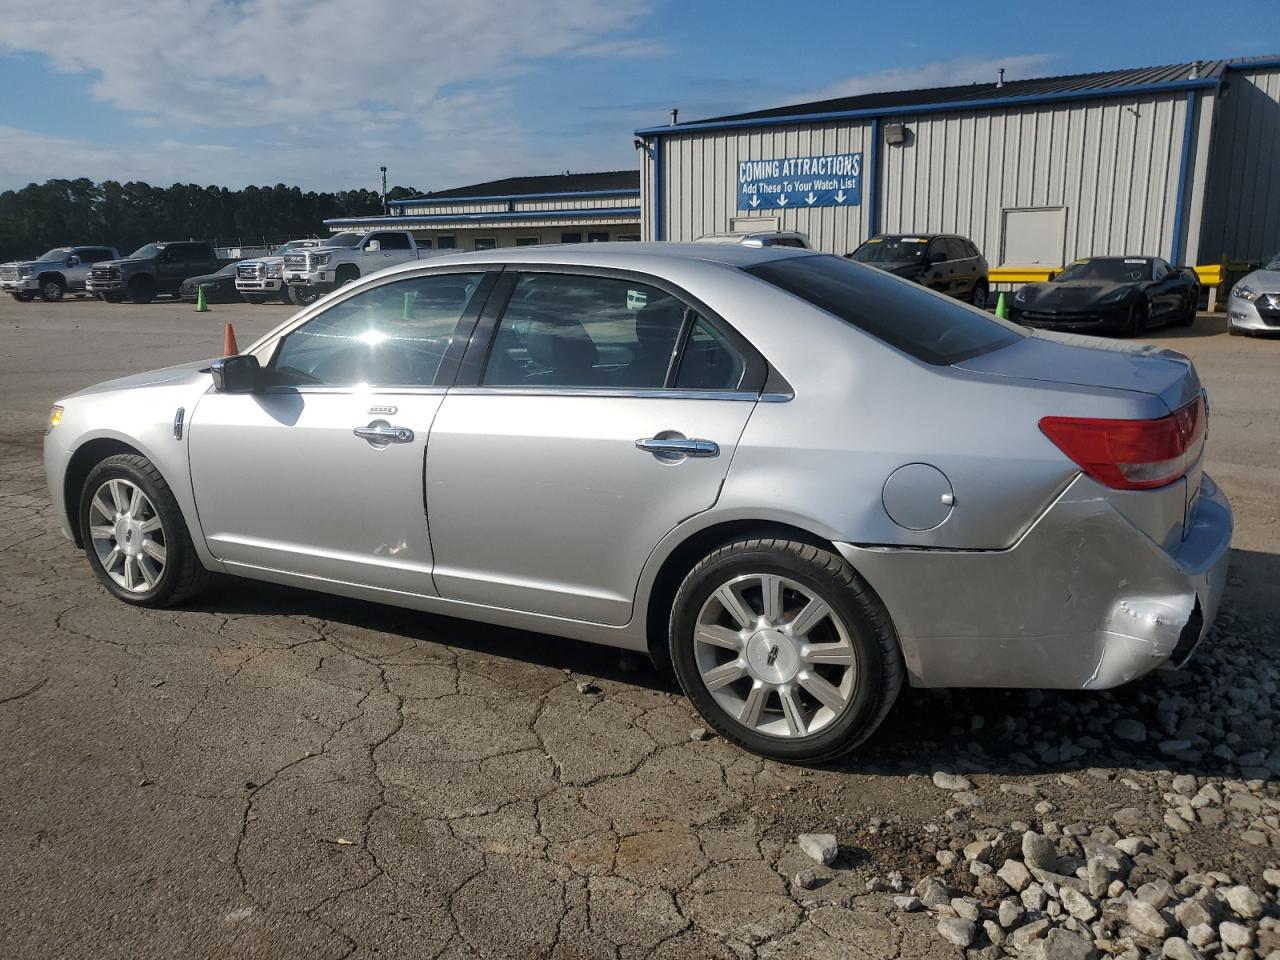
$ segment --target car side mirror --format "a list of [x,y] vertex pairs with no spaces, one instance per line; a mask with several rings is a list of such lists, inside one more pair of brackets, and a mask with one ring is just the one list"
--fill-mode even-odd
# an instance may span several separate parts
[[375,240],[371,240],[366,244],[365,251],[370,253],[379,252],[381,248],[380,241]]
[[262,371],[257,357],[252,355],[238,355],[216,359],[210,367],[215,391],[219,393],[236,394],[254,393],[259,389],[262,381]]
[[66,263],[67,266],[74,266],[78,265],[82,261],[78,255],[72,255],[67,258]]
[[1055,280],[1059,272],[1050,270],[1047,275],[1047,281],[1051,281]]

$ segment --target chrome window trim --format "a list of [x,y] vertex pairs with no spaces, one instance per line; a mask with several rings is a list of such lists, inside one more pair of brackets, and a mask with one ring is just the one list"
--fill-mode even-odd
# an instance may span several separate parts
[[620,398],[636,399],[641,398],[686,400],[755,401],[777,402],[791,398],[780,394],[763,395],[752,391],[720,391],[686,390],[662,388],[644,388],[550,387],[542,388],[523,386],[455,386],[448,392],[460,395],[495,396],[542,396]]
[[416,386],[362,385],[358,384],[342,385],[321,385],[302,384],[295,386],[271,386],[264,389],[260,393],[272,395],[299,394],[368,396],[389,394],[400,395],[442,395],[448,392],[448,388],[444,386]]

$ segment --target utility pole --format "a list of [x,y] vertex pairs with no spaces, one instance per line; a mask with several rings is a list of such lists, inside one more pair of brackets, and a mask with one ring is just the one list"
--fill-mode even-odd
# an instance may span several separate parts
[[388,214],[387,191],[387,181],[386,177],[387,171],[386,165],[380,167],[381,177],[381,188],[382,210],[384,216]]

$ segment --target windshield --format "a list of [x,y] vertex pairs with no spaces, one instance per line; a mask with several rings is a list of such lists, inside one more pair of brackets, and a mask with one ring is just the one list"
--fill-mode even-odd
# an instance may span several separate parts
[[1084,280],[1096,280],[1121,283],[1138,282],[1152,277],[1151,261],[1145,258],[1097,258],[1073,262],[1060,273],[1053,282]]
[[159,244],[155,243],[150,243],[139,248],[129,255],[129,259],[149,259],[158,256],[161,248]]
[[281,253],[293,250],[302,249],[307,247],[316,245],[316,241],[304,239],[292,240],[285,243],[277,248],[276,252]]
[[1280,270],[1280,252],[1278,252],[1264,264],[1264,269],[1271,270]]
[[870,239],[857,248],[850,258],[858,262],[873,263],[915,261],[923,258],[928,242],[928,238],[920,237],[899,237],[889,236]]
[[891,274],[830,255],[789,257],[746,268],[747,272],[794,295],[910,355],[933,365],[948,365],[1001,348],[1025,335],[1017,326]]
[[334,235],[322,241],[322,245],[328,247],[354,247],[364,234],[353,232],[343,232]]
[[233,262],[223,267],[216,272],[213,276],[229,276],[234,274],[238,265],[238,262]]
[[54,248],[41,255],[39,261],[64,261],[70,252],[70,248]]

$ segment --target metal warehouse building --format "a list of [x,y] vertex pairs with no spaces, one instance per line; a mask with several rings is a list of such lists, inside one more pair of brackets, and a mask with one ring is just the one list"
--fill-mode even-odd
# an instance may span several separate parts
[[775,228],[804,231],[819,249],[844,254],[877,232],[959,232],[978,244],[993,267],[1057,267],[1079,256],[1144,254],[1192,265],[1261,258],[1280,249],[1280,58],[1220,61],[857,96],[636,130],[641,149],[641,203],[644,239],[688,240],[719,231]]
[[393,227],[412,230],[420,246],[470,250],[547,243],[635,240],[640,239],[639,174],[635,170],[608,172],[516,177],[429,193],[421,197],[390,202],[395,215],[329,219],[324,222],[333,231]]

